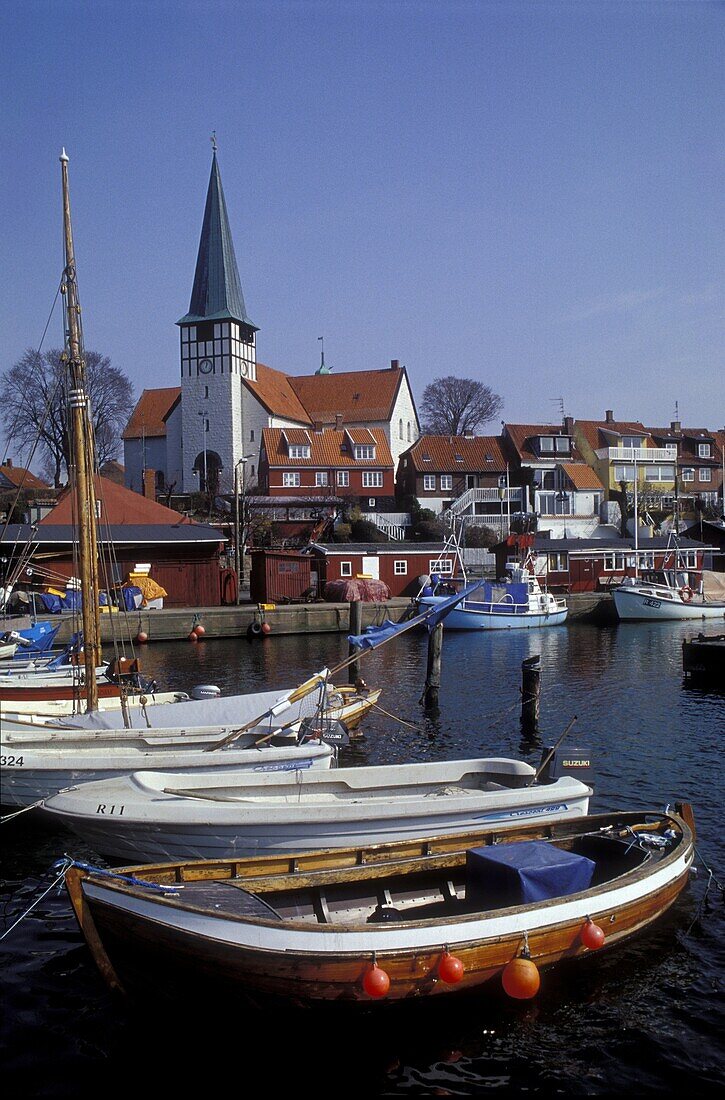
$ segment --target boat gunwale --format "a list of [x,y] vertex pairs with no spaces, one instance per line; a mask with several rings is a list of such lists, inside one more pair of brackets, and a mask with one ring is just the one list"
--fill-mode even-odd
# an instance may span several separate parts
[[[695,837],[689,825],[679,814],[659,812],[657,824],[664,829],[667,820],[676,823],[679,831],[677,842],[670,851],[657,858],[657,852],[648,853],[639,865],[587,890],[535,903],[437,918],[385,922],[381,924],[323,924],[283,919],[284,928],[296,932],[319,931],[327,927],[331,934],[364,931],[373,932],[404,928],[420,928],[471,923],[493,913],[497,919],[517,916],[526,909],[545,912],[563,904],[574,904],[584,899],[594,899],[612,890],[637,883],[650,875],[653,864],[661,870],[682,859],[690,866],[694,855]],[[317,872],[303,871],[282,874],[264,893],[277,890],[310,889],[323,884],[319,879],[316,883],[286,882],[297,874],[336,874],[335,882],[346,883],[370,877],[381,878],[395,873],[394,868],[400,867],[400,873],[442,869],[453,860],[459,861],[467,849],[459,848],[448,852],[352,866],[337,870],[333,867]],[[218,912],[191,904],[184,904],[181,896],[153,894],[153,900],[164,908],[179,909],[214,919],[280,930],[280,920]],[[156,868],[173,866],[182,869],[194,864],[200,870],[206,866],[232,865],[264,859],[273,860],[281,856],[267,856],[220,860],[204,860],[181,864],[139,865],[111,869],[114,874],[132,874],[136,877],[153,874]],[[132,897],[148,900],[152,897],[143,887],[78,869],[79,883],[87,880],[93,885]],[[552,843],[599,835],[597,831],[587,830],[559,837],[549,836],[547,842]],[[244,888],[253,893],[254,880],[278,878],[273,874],[251,876],[244,880]],[[189,881],[221,881],[210,874]],[[183,881],[163,883],[171,890],[184,885]],[[317,853],[304,853],[310,855],[326,854],[324,849]],[[344,849],[340,852],[358,851],[361,849]],[[648,815],[634,814],[639,819]],[[493,839],[489,846],[498,846]],[[370,871],[380,872],[371,876]]]

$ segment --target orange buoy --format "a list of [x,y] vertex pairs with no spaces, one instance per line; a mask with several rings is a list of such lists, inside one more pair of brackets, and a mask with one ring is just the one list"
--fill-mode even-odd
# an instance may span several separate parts
[[199,624],[193,628],[193,631],[199,639],[205,635],[205,629],[203,625]]
[[514,999],[529,999],[535,996],[540,986],[540,977],[538,969],[534,963],[529,959],[521,957],[517,957],[507,964],[502,973],[502,982],[505,992]]
[[195,632],[191,631],[188,636],[188,640],[193,643],[194,643],[198,642],[198,638]]
[[143,631],[138,631],[136,638],[136,642],[140,644],[145,644],[148,640],[148,634]]
[[269,623],[265,621],[261,625],[261,630],[264,635],[269,635],[272,629]]
[[440,961],[438,967],[438,976],[444,983],[452,985],[457,984],[462,980],[465,970],[463,962],[458,958],[450,954],[450,952],[445,952]]
[[602,928],[588,919],[581,929],[580,936],[581,941],[584,946],[591,950],[596,950],[602,947],[606,941],[606,936]]
[[388,993],[390,986],[390,978],[386,971],[381,968],[374,962],[366,971],[363,980],[363,987],[366,993],[370,996],[377,999],[383,997]]

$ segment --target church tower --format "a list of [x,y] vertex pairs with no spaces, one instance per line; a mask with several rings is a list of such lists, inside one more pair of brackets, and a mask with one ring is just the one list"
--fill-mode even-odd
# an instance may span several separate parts
[[180,328],[183,461],[183,492],[207,489],[216,492],[229,492],[234,483],[234,465],[243,454],[243,409],[244,379],[256,381],[256,327],[247,316],[228,218],[217,158],[216,143],[213,139],[213,156],[189,312],[177,322]]

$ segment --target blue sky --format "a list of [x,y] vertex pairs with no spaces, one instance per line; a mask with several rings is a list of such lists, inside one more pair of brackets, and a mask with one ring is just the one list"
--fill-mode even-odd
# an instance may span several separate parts
[[[716,3],[318,2],[107,2],[2,0],[0,12],[3,57],[0,136],[4,162],[0,368],[6,368],[41,337],[61,270],[59,150],[69,150],[74,225],[87,346],[110,355],[137,387],[179,384],[177,320],[188,307],[210,163],[209,134],[216,129],[220,164],[248,312],[259,328],[258,358],[272,366],[299,374],[316,369],[323,333],[327,363],[340,370],[386,366],[393,357],[407,365],[416,396],[438,375],[478,377],[504,398],[503,418],[515,422],[557,421],[561,413],[595,419],[611,408],[618,417],[662,426],[678,414],[688,426],[724,426],[723,314],[724,6]],[[60,318],[54,319],[46,345],[60,342]]]

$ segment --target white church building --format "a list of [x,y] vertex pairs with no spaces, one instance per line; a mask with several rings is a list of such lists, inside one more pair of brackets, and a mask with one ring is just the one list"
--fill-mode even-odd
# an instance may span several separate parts
[[263,428],[303,427],[318,431],[339,426],[381,428],[388,440],[396,470],[400,454],[419,438],[420,426],[406,370],[395,359],[384,369],[338,372],[325,368],[323,352],[321,367],[314,375],[293,375],[267,366],[257,360],[257,325],[247,316],[215,149],[213,157],[189,310],[177,323],[180,331],[180,386],[144,390],[123,433],[126,487],[141,492],[153,470],[156,489],[185,494],[209,487],[220,494],[233,492],[236,466],[241,465],[245,487],[256,485]]

